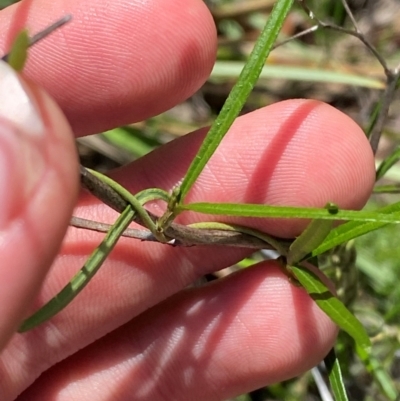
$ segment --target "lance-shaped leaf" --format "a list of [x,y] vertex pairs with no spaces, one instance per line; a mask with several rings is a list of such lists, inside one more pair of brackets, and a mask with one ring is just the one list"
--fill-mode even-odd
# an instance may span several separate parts
[[118,218],[102,242],[93,252],[85,264],[65,287],[53,298],[40,309],[22,323],[18,332],[24,332],[32,329],[54,316],[69,304],[83,289],[90,281],[99,269],[116,244],[118,240],[133,219],[135,213],[129,204]]
[[369,355],[371,344],[370,340],[366,331],[359,321],[336,296],[335,297],[318,276],[303,266],[293,266],[287,265],[287,269],[291,272],[305,289],[311,297],[317,304],[339,327],[353,338],[361,354]]
[[328,354],[324,359],[325,366],[327,370],[330,384],[331,385],[331,389],[335,397],[335,401],[348,401],[347,393],[344,384],[340,366],[339,361],[337,358],[334,348],[333,347]]
[[30,45],[30,41],[27,30],[22,30],[18,35],[15,40],[9,53],[7,59],[8,64],[17,71],[22,71],[26,61],[28,53],[28,49]]

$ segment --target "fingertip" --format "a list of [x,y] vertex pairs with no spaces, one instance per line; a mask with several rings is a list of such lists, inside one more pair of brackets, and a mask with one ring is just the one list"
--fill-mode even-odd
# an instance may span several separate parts
[[[228,277],[224,292],[220,287],[218,303],[223,305],[223,314],[234,317],[224,333],[223,339],[216,348],[215,358],[227,368],[214,373],[227,384],[240,386],[240,394],[260,387],[292,378],[301,374],[310,369],[321,361],[334,344],[338,331],[337,327],[332,321],[316,304],[302,287],[294,285],[277,261],[265,261],[240,272],[236,276]],[[231,367],[240,365],[237,369],[233,372]]]
[[275,261],[267,261],[203,287],[188,289],[168,299],[45,373],[26,394],[26,399],[37,400],[50,395],[64,400],[63,395],[79,397],[90,389],[97,398],[116,397],[120,399],[146,397],[150,399],[187,399],[190,392],[191,398],[202,400],[228,399],[270,384],[289,379],[305,372],[320,362],[332,347],[337,335],[337,328],[301,288],[293,286]]
[[[328,202],[336,203],[340,208],[345,209],[357,210],[362,208],[370,197],[375,181],[375,167],[374,156],[367,138],[361,127],[347,115],[326,103],[314,100],[299,99],[286,101],[278,103],[269,110],[273,118],[275,112],[277,120],[284,121],[274,134],[273,143],[270,149],[270,154],[275,152],[277,162],[274,169],[269,170],[266,177],[269,181],[268,189],[263,196],[268,197],[267,203],[288,206],[322,207]],[[282,235],[293,235],[293,228],[297,235],[304,227],[304,222],[298,221],[292,226],[288,226],[289,232]]]
[[[31,303],[48,269],[60,246],[64,234],[77,196],[78,186],[77,161],[73,137],[69,127],[55,103],[41,90],[34,85],[25,81],[2,65],[6,72],[2,78],[0,92],[4,92],[7,104],[1,102],[0,107],[1,152],[0,162],[9,164],[7,186],[6,191],[0,191],[2,203],[9,203],[6,221],[2,215],[0,231],[0,252],[2,259],[0,270],[0,281],[2,285],[0,293],[0,347],[4,345],[21,320],[26,309]],[[20,119],[13,119],[17,114]]]
[[[374,156],[367,138],[361,128],[347,115],[327,104],[316,100],[295,99],[280,102],[255,111],[237,119],[194,186],[192,192],[187,201],[228,202],[262,204],[303,207],[324,207],[327,202],[332,202],[344,209],[361,209],[370,197],[375,180],[375,169]],[[307,224],[306,220],[271,219],[262,221],[235,219],[235,222],[251,224],[279,237],[292,237],[299,234]]]
[[[374,156],[367,137],[359,125],[347,115],[339,110],[321,101],[300,99],[281,102],[276,105],[279,114],[292,113],[286,127],[289,131],[296,127],[294,140],[287,151],[288,155],[296,164],[296,159],[303,161],[302,172],[307,179],[302,182],[303,196],[313,194],[308,204],[304,202],[304,206],[323,206],[329,195],[330,201],[338,203],[341,208],[348,209],[357,209],[362,208],[370,196],[375,180],[375,169]],[[302,202],[306,200],[302,197]]]
[[57,101],[63,110],[77,135],[101,132],[122,125],[145,119],[169,109],[193,94],[208,78],[215,60],[216,48],[216,30],[211,14],[202,0],[177,0],[172,2],[168,0],[140,1],[123,0],[116,2],[70,0],[57,2],[46,0],[38,0],[34,2],[23,2],[3,11],[0,15],[4,25],[4,31],[15,30],[9,21],[18,20],[17,16],[24,15],[23,27],[28,26],[31,32],[36,33],[68,12],[73,16],[72,21],[32,48],[25,71],[26,75],[48,91]]

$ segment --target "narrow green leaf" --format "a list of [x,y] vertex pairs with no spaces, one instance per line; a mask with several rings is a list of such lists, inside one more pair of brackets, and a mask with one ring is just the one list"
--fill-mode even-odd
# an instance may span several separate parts
[[[304,82],[322,82],[343,84],[378,89],[384,89],[386,86],[384,81],[379,79],[361,76],[359,75],[346,73],[319,68],[312,68],[283,65],[264,65],[259,79],[277,79],[292,80]],[[210,79],[214,81],[220,82],[226,79],[236,78],[239,74],[243,67],[244,62],[238,61],[217,61],[214,66]]]
[[358,320],[346,307],[338,298],[334,296],[318,276],[306,268],[301,266],[293,266],[287,265],[288,270],[292,272],[296,278],[306,290],[311,297],[317,304],[339,327],[353,338],[358,348],[368,355],[370,351],[371,344],[367,332]]
[[22,323],[18,331],[23,332],[30,330],[53,317],[56,314],[67,306],[82,290],[94,276],[114,247],[122,234],[129,225],[133,218],[135,213],[129,204],[120,215],[104,239],[91,255],[85,264],[66,286],[53,298],[40,309]]
[[236,84],[230,93],[220,113],[209,131],[198,152],[191,164],[180,188],[180,192],[179,201],[182,201],[202,171],[204,167],[213,154],[242,108],[248,96],[252,90],[258,78],[286,17],[292,6],[293,0],[277,0],[274,7],[264,28],[256,43],[252,52]]
[[340,365],[333,347],[328,354],[324,359],[324,361],[328,374],[330,385],[336,401],[348,401],[347,393],[345,387],[341,371]]
[[11,5],[20,1],[22,0],[0,0],[0,10],[5,8]]
[[376,174],[376,181],[383,177],[390,168],[396,163],[400,160],[400,146],[399,146],[385,159],[382,162],[378,168]]
[[381,111],[382,105],[382,100],[380,100],[375,104],[374,108],[370,114],[370,116],[367,128],[365,130],[366,137],[369,138],[377,122]]
[[17,71],[22,71],[26,61],[28,53],[28,49],[30,44],[30,39],[27,30],[22,30],[16,38],[8,55],[7,61],[10,66]]
[[325,208],[308,208],[296,207],[274,206],[255,204],[214,203],[192,203],[190,204],[180,205],[176,208],[176,212],[179,213],[188,210],[206,214],[219,215],[267,218],[265,217],[278,218],[298,218],[313,219],[336,220],[347,220],[364,222],[389,223],[400,223],[400,213],[395,213],[387,214],[382,212],[370,211],[362,211],[340,210],[336,213],[331,213]]
[[322,243],[332,229],[333,221],[327,220],[316,219],[311,222],[296,240],[290,246],[287,258],[287,262],[290,266],[296,264],[309,254],[317,247]]
[[146,137],[141,131],[133,127],[124,126],[102,133],[102,136],[109,142],[117,146],[130,153],[135,157],[141,157],[154,149],[161,144],[159,141],[153,138]]
[[385,194],[383,193],[390,194],[396,194],[400,193],[400,184],[395,184],[391,185],[387,185],[375,186],[373,192],[373,193],[378,194]]
[[[388,223],[384,222],[370,222],[350,221],[331,230],[331,231],[321,245],[312,251],[312,256],[317,256],[336,246],[355,238],[385,226]],[[386,214],[391,214],[398,217],[400,216],[400,202],[398,202],[379,209],[376,211],[379,215]]]
[[[400,163],[396,163],[385,173],[384,178],[396,183],[400,182]],[[382,161],[381,160],[379,164],[377,160],[376,163],[376,168],[378,169],[379,166]]]

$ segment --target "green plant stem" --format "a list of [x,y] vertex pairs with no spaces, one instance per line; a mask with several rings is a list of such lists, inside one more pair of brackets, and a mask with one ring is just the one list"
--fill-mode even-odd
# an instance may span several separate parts
[[294,0],[277,0],[273,9],[263,30],[260,35],[248,60],[242,71],[236,84],[231,91],[225,103],[203,142],[197,154],[193,160],[183,180],[177,201],[182,202],[189,191],[220,143],[242,108],[258,79],[267,58],[279,33],[284,21],[292,6]]
[[118,218],[100,245],[93,252],[84,265],[65,287],[52,299],[36,312],[22,323],[18,331],[25,332],[32,329],[53,317],[63,309],[78,295],[94,276],[114,247],[123,232],[128,226],[132,220],[135,213],[130,204]]
[[[151,189],[139,192],[136,196],[129,194],[129,199],[134,198],[133,207],[130,203],[126,205],[124,210],[113,225],[100,245],[95,249],[82,268],[60,292],[40,309],[35,313],[23,322],[19,330],[21,332],[27,331],[49,319],[66,307],[80,292],[90,281],[97,272],[107,257],[115,246],[118,240],[139,211],[135,207],[136,205],[142,213],[146,210],[141,206],[148,202],[159,198],[161,192]],[[104,179],[100,173],[98,176]],[[106,183],[109,184],[109,180],[105,180]]]

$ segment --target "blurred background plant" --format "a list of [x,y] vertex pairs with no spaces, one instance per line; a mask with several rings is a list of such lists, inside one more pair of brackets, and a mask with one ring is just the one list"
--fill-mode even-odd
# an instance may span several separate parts
[[[186,101],[165,113],[145,121],[77,140],[83,165],[104,171],[135,160],[156,147],[198,128],[211,123],[220,110],[243,66],[274,4],[275,0],[207,0],[218,30],[218,56],[212,74],[203,88]],[[359,39],[330,29],[319,29],[291,41],[273,51],[256,87],[242,112],[246,113],[265,105],[289,98],[313,98],[326,102],[348,114],[367,131],[374,109],[386,86],[385,72],[379,62]],[[372,339],[374,356],[391,375],[389,386],[394,386],[400,392],[400,288],[396,279],[400,274],[400,249],[396,241],[400,233],[399,225],[391,225],[335,248],[320,258],[320,266],[336,283],[339,296],[351,308],[367,329]],[[396,0],[308,0],[306,5],[318,19],[348,29],[354,28],[346,6],[351,9],[359,29],[385,60],[388,66],[393,68],[400,64],[400,2]],[[324,367],[320,366],[301,377],[238,397],[235,401],[310,400],[331,401],[332,397],[326,386]],[[395,399],[389,397],[368,373],[355,355],[352,342],[342,333],[336,347],[350,399],[364,401]],[[390,114],[386,122],[376,155],[377,166],[390,155],[397,155],[400,135],[400,99],[396,93],[391,103]],[[400,190],[400,167],[394,164],[379,182],[380,188],[371,198],[367,207],[374,209],[397,201],[397,194]],[[316,25],[298,1],[285,23],[280,39],[285,40]],[[218,277],[275,255],[267,252],[258,252],[251,257],[217,274]],[[1,9],[16,1],[0,0]]]

